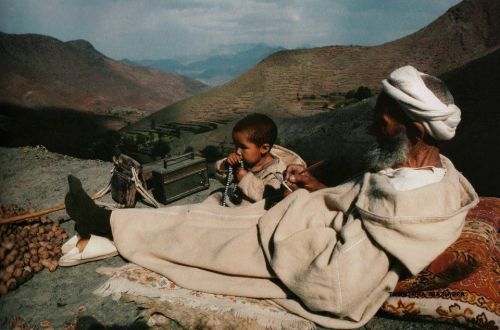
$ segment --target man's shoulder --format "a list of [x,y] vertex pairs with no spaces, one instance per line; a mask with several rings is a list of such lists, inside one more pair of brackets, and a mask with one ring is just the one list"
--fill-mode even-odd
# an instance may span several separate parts
[[423,186],[408,190],[402,191],[397,190],[391,183],[389,178],[385,175],[380,173],[366,173],[363,178],[362,188],[357,203],[358,208],[381,218],[411,218],[415,220],[419,218],[428,218],[445,217],[450,215],[465,207],[469,207],[474,204],[478,197],[472,186],[455,168],[450,160],[443,156],[443,166],[446,171],[444,176],[441,180]]

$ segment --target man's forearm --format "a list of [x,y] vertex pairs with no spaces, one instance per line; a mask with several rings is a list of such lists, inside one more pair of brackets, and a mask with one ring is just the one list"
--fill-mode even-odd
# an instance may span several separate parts
[[309,184],[304,186],[304,188],[311,192],[326,188],[328,187],[319,181],[314,181],[316,182],[312,182]]
[[329,187],[324,184],[320,182],[318,182],[317,185],[315,185],[314,189],[310,191],[315,191]]

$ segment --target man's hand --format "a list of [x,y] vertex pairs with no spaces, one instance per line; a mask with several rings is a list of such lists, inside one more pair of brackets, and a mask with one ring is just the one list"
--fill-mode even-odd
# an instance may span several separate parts
[[[289,183],[289,187],[294,191],[300,188],[303,188],[309,191],[314,191],[325,188],[327,187],[324,184],[320,182],[313,176],[307,171],[305,171],[305,167],[301,165],[289,165],[286,170],[285,175],[285,180]],[[285,196],[291,193],[286,190],[285,192]]]

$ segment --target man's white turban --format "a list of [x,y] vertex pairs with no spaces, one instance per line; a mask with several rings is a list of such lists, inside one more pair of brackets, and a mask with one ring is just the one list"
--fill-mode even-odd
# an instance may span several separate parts
[[460,122],[461,116],[461,111],[456,105],[452,104],[446,105],[438,99],[431,90],[427,88],[422,78],[423,76],[427,76],[427,74],[420,72],[411,66],[404,66],[392,72],[387,79],[382,81],[384,91],[401,105],[405,112],[411,119],[419,122],[424,126],[427,133],[437,140],[449,140],[454,137],[456,128]]

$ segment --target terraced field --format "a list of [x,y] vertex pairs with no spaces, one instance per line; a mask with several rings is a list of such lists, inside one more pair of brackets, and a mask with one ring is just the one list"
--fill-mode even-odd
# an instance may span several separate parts
[[148,162],[160,157],[164,157],[170,150],[170,143],[177,139],[186,138],[195,134],[205,133],[216,129],[222,123],[208,122],[173,122],[156,124],[153,119],[150,123],[150,128],[140,128],[126,131],[121,135],[118,147],[122,152]]

